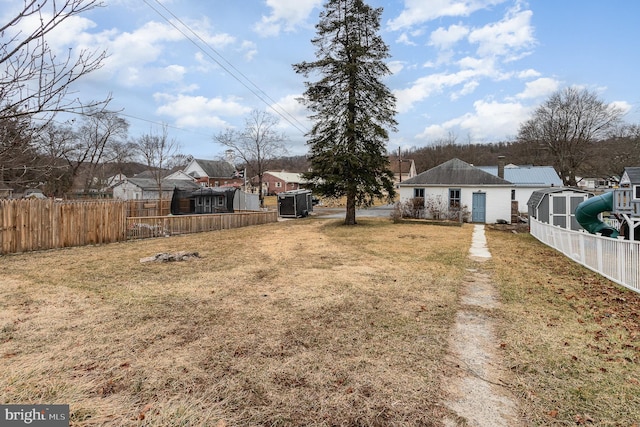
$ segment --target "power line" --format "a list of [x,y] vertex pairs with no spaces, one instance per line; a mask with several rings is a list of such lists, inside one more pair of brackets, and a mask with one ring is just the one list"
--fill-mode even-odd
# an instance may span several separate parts
[[[147,0],[143,0],[150,8],[185,37],[189,41],[253,94],[276,113],[296,129],[303,134],[308,133],[307,127],[274,100],[262,89],[239,70],[207,42],[158,0],[154,0],[157,4],[186,29],[205,46],[221,59],[219,60],[210,54],[173,22],[164,15]],[[267,102],[267,99],[272,102]]]

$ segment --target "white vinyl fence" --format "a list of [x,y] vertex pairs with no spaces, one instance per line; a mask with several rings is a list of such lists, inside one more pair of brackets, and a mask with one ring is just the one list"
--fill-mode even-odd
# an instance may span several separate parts
[[530,233],[541,242],[559,251],[576,262],[633,291],[640,293],[640,242],[609,238],[591,234],[583,231],[573,231],[540,222],[530,217]]

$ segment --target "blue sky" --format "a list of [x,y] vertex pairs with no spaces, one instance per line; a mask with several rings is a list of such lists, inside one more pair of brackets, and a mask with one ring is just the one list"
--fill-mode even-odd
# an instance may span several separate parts
[[[639,51],[635,45],[640,36],[637,18],[640,14],[640,2],[629,0],[606,2],[599,0],[403,0],[369,0],[372,7],[383,7],[381,35],[390,48],[389,65],[394,74],[384,81],[398,98],[398,132],[390,134],[389,151],[434,144],[453,137],[459,144],[506,141],[516,136],[518,127],[552,92],[567,86],[580,86],[595,92],[607,103],[614,103],[626,111],[625,121],[640,124],[640,94],[638,88]],[[168,124],[170,136],[181,144],[183,152],[199,158],[220,158],[225,148],[213,142],[213,136],[229,127],[244,128],[244,120],[253,109],[281,112],[280,127],[287,135],[290,155],[306,154],[304,131],[310,128],[306,112],[296,100],[304,90],[304,78],[294,72],[290,64],[315,59],[311,40],[323,1],[319,0],[162,0],[106,0],[105,5],[68,22],[48,40],[54,49],[106,49],[110,54],[102,69],[87,77],[74,88],[78,97],[85,100],[102,98],[109,92],[113,97],[111,108],[121,110],[130,123],[130,138],[159,130],[162,123]],[[0,16],[15,6],[15,0],[0,0]]]

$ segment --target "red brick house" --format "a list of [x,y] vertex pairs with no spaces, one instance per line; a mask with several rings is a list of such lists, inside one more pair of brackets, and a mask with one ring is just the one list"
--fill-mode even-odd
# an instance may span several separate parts
[[[263,193],[266,195],[276,195],[284,191],[297,190],[303,187],[306,182],[302,177],[302,173],[294,173],[282,171],[266,171],[263,175]],[[251,180],[257,186],[257,177]]]

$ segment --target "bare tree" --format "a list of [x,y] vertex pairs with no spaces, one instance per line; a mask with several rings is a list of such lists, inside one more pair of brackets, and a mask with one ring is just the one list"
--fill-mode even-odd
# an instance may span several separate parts
[[102,163],[111,161],[115,158],[114,145],[123,143],[126,140],[129,126],[129,122],[112,112],[99,111],[95,113],[82,118],[82,123],[78,132],[79,137],[76,151],[78,162],[84,164],[83,172],[85,176],[83,190],[86,195],[98,177],[97,170]]
[[520,126],[518,137],[519,141],[531,144],[538,149],[547,149],[556,169],[567,186],[576,186],[576,173],[589,156],[589,145],[606,137],[608,132],[615,128],[622,118],[623,112],[620,108],[606,104],[598,98],[596,94],[584,89],[570,87],[552,94],[549,99],[535,110],[533,117]]
[[287,151],[284,142],[288,140],[285,134],[277,131],[278,118],[264,111],[253,110],[245,122],[245,128],[241,131],[230,129],[220,133],[214,137],[215,141],[233,150],[235,155],[239,157],[251,174],[257,176],[260,204],[264,207],[264,197],[262,189],[263,176],[275,159],[286,155]]
[[[24,0],[22,7],[11,15],[7,23],[0,24],[2,39],[0,47],[0,118],[39,115],[49,119],[58,112],[84,113],[88,108],[92,110],[104,108],[110,100],[110,94],[105,100],[83,103],[78,98],[70,97],[72,84],[86,75],[100,68],[107,55],[106,51],[96,51],[82,50],[77,54],[69,48],[65,55],[59,56],[46,40],[50,33],[62,25],[69,19],[102,5],[99,0]],[[32,28],[22,29],[26,23],[35,23]]]
[[159,193],[159,205],[161,210],[163,195],[163,179],[168,165],[172,162],[174,158],[183,156],[179,153],[180,148],[179,144],[173,139],[169,139],[168,129],[167,125],[163,125],[162,130],[160,134],[145,134],[138,138],[135,143],[138,152],[144,161],[153,177],[157,185]]

